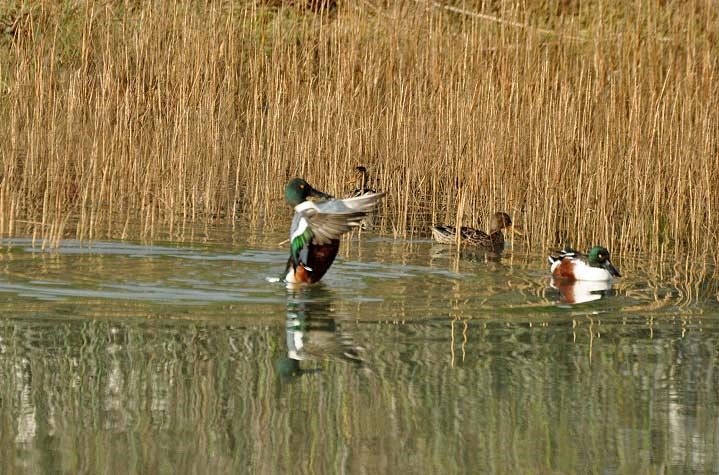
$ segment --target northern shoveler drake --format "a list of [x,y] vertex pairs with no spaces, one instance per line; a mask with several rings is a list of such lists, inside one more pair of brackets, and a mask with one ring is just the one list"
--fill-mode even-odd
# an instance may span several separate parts
[[[522,234],[519,230],[513,227],[512,221],[507,213],[501,212],[497,212],[493,217],[493,224],[490,230],[489,234],[473,228],[464,226],[460,228],[461,238],[461,243],[491,250],[497,252],[503,250],[505,240],[502,229],[510,229],[517,234]],[[456,228],[451,226],[438,225],[431,228],[433,237],[437,242],[444,244],[451,244],[456,242]]]
[[[290,230],[290,254],[286,268],[285,280],[289,283],[314,283],[319,281],[330,267],[338,253],[341,235],[358,226],[369,211],[373,209],[385,193],[373,193],[346,199],[336,199],[330,195],[316,190],[301,178],[294,178],[285,186],[285,200],[293,206],[295,211]],[[310,201],[313,197],[323,201]]]
[[612,277],[621,277],[621,273],[611,264],[609,251],[605,247],[595,246],[586,255],[569,248],[560,251],[559,255],[550,255],[548,258],[552,275],[556,279],[568,281],[607,281],[612,279]]
[[376,190],[369,187],[369,173],[365,167],[360,165],[360,166],[355,167],[353,176],[348,183],[354,187],[349,193],[349,197],[355,197],[370,193],[376,193]]

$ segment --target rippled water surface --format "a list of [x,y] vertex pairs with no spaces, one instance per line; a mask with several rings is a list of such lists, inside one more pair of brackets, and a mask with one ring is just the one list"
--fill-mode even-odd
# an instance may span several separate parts
[[287,261],[281,234],[244,236],[229,230],[201,243],[63,242],[57,251],[43,251],[28,240],[4,240],[0,263],[0,473],[341,473],[716,473],[719,469],[719,303],[714,269],[688,273],[686,266],[669,263],[650,274],[641,260],[615,261],[625,276],[608,289],[592,287],[554,288],[548,278],[544,255],[515,250],[498,260],[479,255],[460,255],[428,241],[396,241],[367,234],[344,242],[340,257],[321,284],[293,291],[276,281]]

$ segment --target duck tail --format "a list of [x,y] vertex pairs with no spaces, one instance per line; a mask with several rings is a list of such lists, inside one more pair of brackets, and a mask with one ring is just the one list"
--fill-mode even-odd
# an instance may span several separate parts
[[454,242],[456,233],[454,228],[452,227],[440,225],[436,225],[431,227],[432,235],[435,241],[444,244],[450,244]]
[[548,257],[550,264],[552,264],[565,258],[572,258],[576,257],[579,253],[571,247],[566,247],[558,251],[553,251]]

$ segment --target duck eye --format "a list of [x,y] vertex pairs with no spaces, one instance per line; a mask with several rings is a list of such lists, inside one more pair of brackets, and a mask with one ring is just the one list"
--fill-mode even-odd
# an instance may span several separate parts
[[306,185],[302,184],[301,183],[300,188],[304,189],[306,187],[304,186]]

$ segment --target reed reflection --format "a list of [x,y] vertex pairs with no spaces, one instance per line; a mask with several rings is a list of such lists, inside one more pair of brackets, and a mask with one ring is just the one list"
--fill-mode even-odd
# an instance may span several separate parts
[[449,259],[451,265],[451,269],[458,273],[460,262],[471,263],[484,263],[501,264],[507,256],[503,250],[496,251],[466,246],[462,247],[449,247],[445,245],[432,244],[429,251],[430,261],[439,260],[445,260]]
[[322,369],[321,363],[328,360],[337,360],[359,366],[363,364],[360,347],[355,344],[351,336],[338,325],[333,304],[334,298],[333,293],[327,288],[321,284],[312,286],[304,286],[297,288],[288,288],[287,301],[286,335],[287,355],[280,358],[277,363],[277,371],[282,379],[292,379],[307,374],[319,373]]

